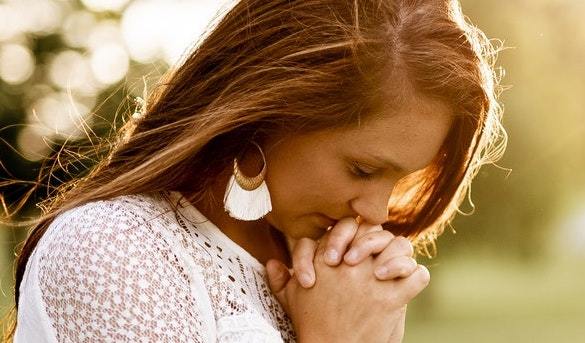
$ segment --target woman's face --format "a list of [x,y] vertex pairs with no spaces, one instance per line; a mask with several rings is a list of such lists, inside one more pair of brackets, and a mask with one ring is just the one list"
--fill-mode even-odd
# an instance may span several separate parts
[[326,130],[308,134],[292,136],[267,145],[266,153],[267,167],[266,181],[271,194],[273,210],[264,218],[274,227],[294,239],[305,237],[316,239],[323,235],[327,228],[341,218],[349,216],[355,217],[360,216],[362,220],[377,225],[387,221],[387,206],[393,188],[399,179],[430,164],[440,148],[452,123],[452,115],[448,107],[439,101],[418,99],[410,101],[399,110],[391,109],[375,118],[362,123],[360,128]]

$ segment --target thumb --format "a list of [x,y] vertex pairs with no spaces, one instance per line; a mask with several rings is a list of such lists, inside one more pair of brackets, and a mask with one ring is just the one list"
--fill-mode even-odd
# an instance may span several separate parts
[[278,296],[285,287],[291,277],[290,273],[285,265],[281,262],[272,258],[271,260],[267,261],[266,267],[269,286],[271,290],[274,294]]
[[289,306],[288,301],[285,290],[287,285],[291,279],[291,275],[287,267],[281,262],[274,259],[270,259],[266,265],[268,282],[271,290],[286,313],[289,313]]

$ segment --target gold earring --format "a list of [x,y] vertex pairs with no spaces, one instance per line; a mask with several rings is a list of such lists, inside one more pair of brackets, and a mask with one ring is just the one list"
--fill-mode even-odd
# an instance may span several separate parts
[[272,210],[270,194],[265,179],[267,165],[265,156],[261,148],[257,143],[252,142],[259,150],[262,156],[263,161],[263,165],[262,169],[258,175],[251,177],[244,175],[239,168],[237,158],[234,158],[233,172],[227,185],[224,197],[224,207],[227,213],[232,217],[240,220],[249,221],[260,219]]

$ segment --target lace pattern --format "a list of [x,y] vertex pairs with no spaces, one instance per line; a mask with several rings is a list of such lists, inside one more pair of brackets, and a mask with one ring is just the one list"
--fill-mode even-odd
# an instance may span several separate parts
[[[294,342],[295,338],[290,321],[268,288],[263,266],[225,236],[190,204],[182,201],[175,212],[168,199],[181,200],[180,193],[168,193],[159,195],[134,195],[89,203],[62,214],[53,222],[35,250],[33,257],[38,259],[38,286],[45,309],[58,342],[131,341],[156,342]],[[19,316],[26,309],[19,308]]]

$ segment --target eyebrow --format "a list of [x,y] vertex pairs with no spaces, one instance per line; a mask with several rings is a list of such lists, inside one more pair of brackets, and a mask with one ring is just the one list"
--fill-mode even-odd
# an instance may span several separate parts
[[374,160],[379,163],[384,165],[389,166],[397,172],[400,173],[404,173],[406,172],[406,168],[400,165],[394,161],[385,157],[382,157],[377,155],[371,154],[367,154],[367,157]]

